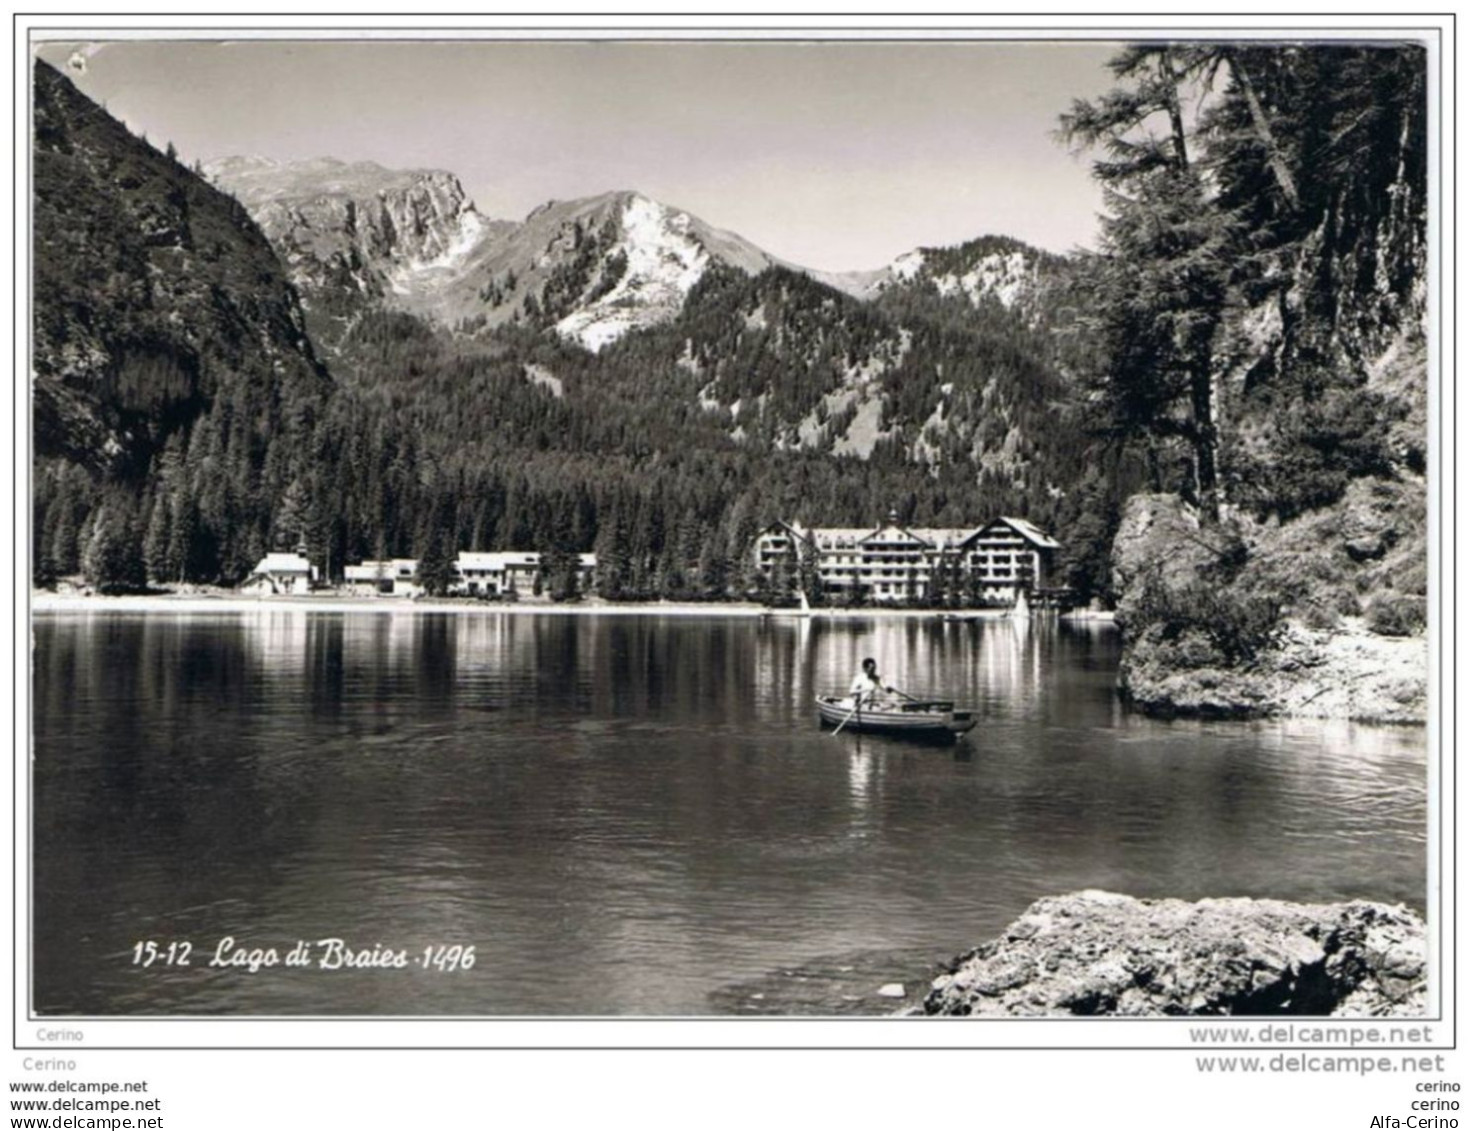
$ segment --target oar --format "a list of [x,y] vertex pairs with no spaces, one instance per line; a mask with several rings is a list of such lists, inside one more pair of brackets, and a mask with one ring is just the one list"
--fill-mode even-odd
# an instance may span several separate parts
[[888,688],[892,691],[911,703],[930,708],[953,709],[953,702],[946,700],[925,700],[914,697],[895,688]]
[[887,689],[898,695],[908,702],[921,706],[931,706],[934,701],[930,700],[923,700],[905,693],[898,689],[894,688]]
[[840,732],[854,716],[860,714],[861,697],[858,695],[853,709],[848,715],[837,727],[833,732],[833,738],[840,733]]

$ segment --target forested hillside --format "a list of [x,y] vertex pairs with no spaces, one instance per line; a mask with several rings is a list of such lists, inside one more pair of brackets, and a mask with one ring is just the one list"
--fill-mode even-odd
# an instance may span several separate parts
[[757,528],[777,518],[861,525],[895,508],[905,521],[958,526],[1001,513],[1028,513],[1059,522],[1083,455],[1064,435],[1066,389],[1053,370],[1033,357],[1030,330],[1013,321],[1008,334],[969,332],[913,318],[905,324],[794,272],[775,267],[752,278],[732,269],[714,269],[695,287],[681,316],[664,326],[628,334],[596,355],[530,327],[448,337],[406,314],[364,315],[334,363],[343,387],[324,432],[322,476],[344,493],[338,521],[324,535],[332,559],[493,546],[598,551],[605,587],[620,594],[710,596],[743,586],[744,552]]
[[269,245],[240,205],[115,121],[51,67],[35,63],[34,263],[35,571],[40,581],[82,568],[119,586],[142,585],[145,567],[157,578],[240,575],[277,534],[278,505],[308,468],[310,438],[330,396],[330,379],[315,359],[296,296]]

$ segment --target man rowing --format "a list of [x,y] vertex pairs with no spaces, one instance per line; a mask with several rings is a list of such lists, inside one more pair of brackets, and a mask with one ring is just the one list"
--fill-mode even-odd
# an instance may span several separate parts
[[875,658],[867,657],[862,662],[861,670],[854,678],[848,692],[852,697],[853,708],[864,707],[875,709],[887,709],[896,705],[899,693],[893,688],[886,685],[878,673],[877,664]]

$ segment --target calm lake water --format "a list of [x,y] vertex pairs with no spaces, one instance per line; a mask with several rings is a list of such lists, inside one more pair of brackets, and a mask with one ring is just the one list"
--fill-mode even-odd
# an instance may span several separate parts
[[[312,611],[280,606],[229,614],[48,613],[35,618],[35,1008],[46,1013],[679,1014],[710,1012],[720,987],[855,951],[919,951],[941,960],[993,935],[1038,897],[1092,886],[1147,897],[1259,896],[1316,902],[1361,897],[1425,907],[1425,732],[1310,722],[1259,724],[1150,721],[1121,710],[1113,694],[1118,645],[1110,626],[888,619],[827,620]],[[938,748],[818,730],[812,696],[844,688],[866,654],[898,688],[972,703],[983,721],[961,744]],[[295,941],[340,937],[354,948],[474,945],[472,970],[210,969],[215,943],[226,936],[285,954]],[[136,942],[191,941],[189,967],[134,966]]]

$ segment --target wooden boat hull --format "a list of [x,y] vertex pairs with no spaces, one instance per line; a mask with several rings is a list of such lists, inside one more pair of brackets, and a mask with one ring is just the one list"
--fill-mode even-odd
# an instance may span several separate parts
[[955,737],[972,730],[978,721],[971,711],[955,709],[952,703],[942,702],[908,703],[889,709],[872,710],[865,707],[854,714],[850,696],[819,696],[816,700],[821,723],[849,731],[929,738],[938,737]]

